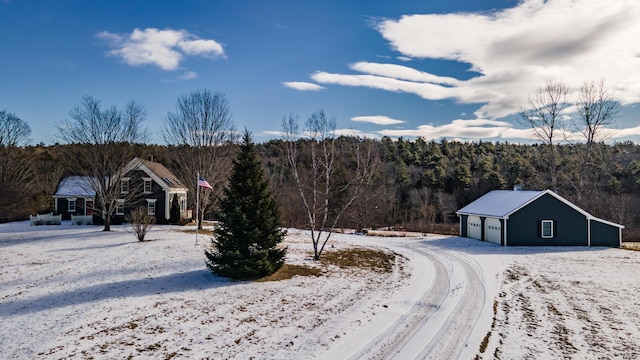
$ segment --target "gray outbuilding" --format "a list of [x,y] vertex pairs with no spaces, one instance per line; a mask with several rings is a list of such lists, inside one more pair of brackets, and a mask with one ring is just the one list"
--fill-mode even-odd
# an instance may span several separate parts
[[622,230],[625,226],[595,217],[554,192],[550,190],[535,191],[514,189],[514,191],[506,190],[493,190],[456,212],[460,219],[460,236],[486,241],[505,246],[593,246],[620,247],[622,243]]

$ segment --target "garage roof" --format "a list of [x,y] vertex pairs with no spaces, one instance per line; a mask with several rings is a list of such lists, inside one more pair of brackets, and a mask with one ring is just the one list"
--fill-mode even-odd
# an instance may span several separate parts
[[507,190],[493,190],[459,210],[457,214],[467,214],[501,218],[507,216],[545,193],[545,190],[540,191],[522,190],[515,191]]

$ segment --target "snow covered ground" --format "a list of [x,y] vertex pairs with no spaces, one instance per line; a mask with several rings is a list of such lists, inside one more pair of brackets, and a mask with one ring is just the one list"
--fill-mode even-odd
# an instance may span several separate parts
[[[195,235],[184,233],[185,227],[156,226],[147,237],[153,241],[138,243],[123,225],[106,234],[99,227],[62,225],[30,227],[27,222],[0,224],[0,358],[158,358],[356,359],[360,358],[505,359],[532,358],[640,358],[640,319],[637,314],[640,303],[640,252],[616,249],[552,248],[506,248],[458,237],[386,238],[336,234],[326,251],[334,251],[354,246],[376,247],[398,254],[391,272],[383,273],[354,268],[329,267],[323,276],[299,276],[279,282],[233,282],[211,275],[205,267],[203,251],[210,242],[203,235],[195,246]],[[306,232],[292,229],[286,239],[289,264],[317,266],[309,257],[311,247]]]

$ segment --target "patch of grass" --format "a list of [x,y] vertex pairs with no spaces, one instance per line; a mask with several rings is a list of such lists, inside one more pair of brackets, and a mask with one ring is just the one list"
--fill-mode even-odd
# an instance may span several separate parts
[[269,276],[256,280],[259,282],[278,281],[291,279],[294,276],[321,276],[324,272],[320,269],[311,267],[296,265],[284,264],[277,272]]
[[[323,266],[331,265],[336,266],[342,269],[351,268],[359,268],[373,271],[381,273],[393,272],[393,267],[397,254],[392,252],[374,249],[356,247],[332,251],[324,252],[319,262]],[[291,279],[294,276],[321,276],[325,274],[322,268],[298,265],[284,264],[277,272],[267,277],[261,278],[256,282],[278,281]]]
[[356,247],[341,250],[324,252],[320,260],[321,264],[338,266],[343,269],[356,267],[382,273],[393,272],[393,266],[397,254],[392,252],[366,248]]

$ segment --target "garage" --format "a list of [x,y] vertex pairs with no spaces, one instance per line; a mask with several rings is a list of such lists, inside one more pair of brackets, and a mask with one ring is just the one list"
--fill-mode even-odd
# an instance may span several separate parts
[[460,236],[472,238],[504,246],[593,246],[620,247],[622,243],[622,233],[623,225],[595,217],[549,189],[545,190],[523,190],[519,187],[514,187],[514,191],[506,190],[493,190],[455,212],[460,218]]
[[496,244],[501,245],[501,235],[502,229],[501,224],[499,219],[493,218],[486,218],[485,223],[485,240]]
[[469,216],[468,219],[468,236],[471,238],[482,240],[481,236],[482,230],[481,224],[481,220],[479,216]]

